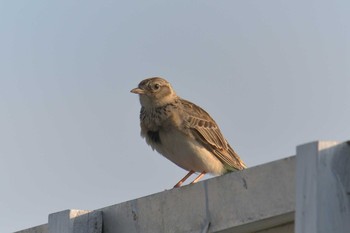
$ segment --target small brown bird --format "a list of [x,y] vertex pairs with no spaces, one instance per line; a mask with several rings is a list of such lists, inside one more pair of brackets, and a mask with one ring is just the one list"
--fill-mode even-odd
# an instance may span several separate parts
[[201,173],[190,183],[195,183],[203,177],[207,172],[216,175],[221,175],[230,172],[244,169],[246,166],[237,154],[231,147],[223,136],[217,124],[206,111],[194,104],[177,96],[169,82],[162,78],[157,77],[153,77],[140,82],[137,88],[132,89],[131,92],[139,95],[141,106],[140,119],[141,131],[141,135],[151,147],[168,159],[189,172],[186,176],[179,181],[174,187],[180,187],[183,182],[195,172]]

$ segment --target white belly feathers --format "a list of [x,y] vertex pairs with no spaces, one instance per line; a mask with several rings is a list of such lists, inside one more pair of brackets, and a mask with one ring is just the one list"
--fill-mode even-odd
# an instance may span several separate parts
[[157,132],[157,137],[159,140],[158,142],[153,139],[151,139],[149,135],[144,135],[148,144],[154,149],[167,158],[182,168],[189,171],[192,170],[196,172],[206,172],[211,173],[216,175],[220,175],[224,173],[225,169],[223,165],[219,159],[196,141],[195,139],[186,136],[174,128],[165,132],[161,130]]

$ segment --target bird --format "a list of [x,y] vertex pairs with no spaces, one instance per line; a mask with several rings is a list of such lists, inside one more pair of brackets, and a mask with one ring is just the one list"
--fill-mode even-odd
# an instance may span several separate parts
[[141,105],[140,116],[141,137],[145,138],[146,143],[163,156],[188,172],[180,181],[175,184],[174,188],[180,187],[191,175],[195,173],[199,174],[190,184],[196,183],[207,173],[214,175],[222,175],[230,172],[242,170],[246,168],[246,166],[224,137],[220,129],[214,120],[204,109],[193,103],[178,96],[168,81],[160,77],[151,77],[141,81],[136,88],[133,88],[130,92],[139,95],[139,100]]

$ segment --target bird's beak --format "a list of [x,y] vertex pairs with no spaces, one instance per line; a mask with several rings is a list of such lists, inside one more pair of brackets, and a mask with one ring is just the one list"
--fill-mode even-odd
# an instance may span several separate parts
[[131,93],[140,94],[145,94],[145,91],[143,89],[139,88],[135,88],[130,91]]

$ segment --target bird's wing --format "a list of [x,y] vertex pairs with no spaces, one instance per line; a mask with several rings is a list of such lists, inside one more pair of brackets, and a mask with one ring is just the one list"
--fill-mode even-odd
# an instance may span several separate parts
[[228,170],[241,170],[246,167],[242,160],[241,160],[237,154],[231,147],[223,136],[218,126],[214,120],[210,116],[207,112],[198,106],[186,100],[180,99],[187,117],[184,120],[186,121],[185,126],[189,128],[197,141],[199,142],[216,156],[221,161],[225,164]]

